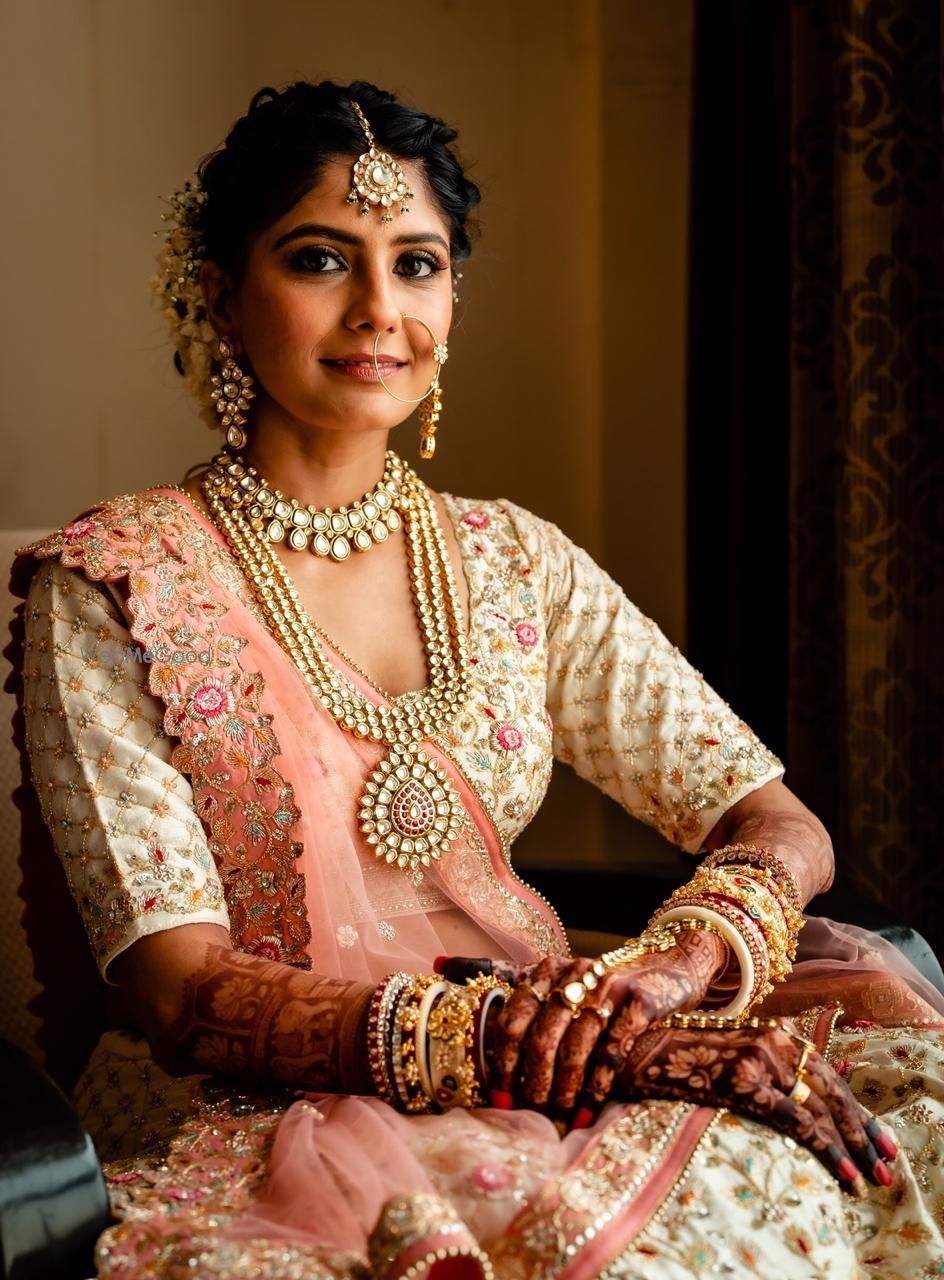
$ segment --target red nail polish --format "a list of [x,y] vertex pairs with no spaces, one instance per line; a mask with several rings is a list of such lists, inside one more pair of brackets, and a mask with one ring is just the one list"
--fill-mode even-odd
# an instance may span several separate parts
[[879,1132],[873,1139],[875,1145],[881,1155],[886,1159],[893,1162],[897,1157],[899,1153],[899,1149],[896,1143],[885,1132]]
[[848,1156],[843,1156],[839,1162],[838,1169],[841,1177],[850,1182],[854,1182],[858,1176],[857,1168]]
[[893,1179],[893,1175],[882,1160],[878,1160],[875,1164],[873,1171],[876,1178],[879,1183],[886,1187],[892,1185]]
[[509,1110],[513,1109],[514,1102],[513,1095],[508,1091],[496,1089],[490,1090],[490,1103],[493,1108],[505,1110]]
[[449,957],[445,955],[440,955],[435,958],[433,965],[434,972],[438,974],[442,974],[442,969],[446,962],[448,961]]
[[595,1118],[594,1113],[590,1108],[583,1106],[576,1111],[571,1127],[573,1129],[583,1129],[589,1127],[593,1122]]

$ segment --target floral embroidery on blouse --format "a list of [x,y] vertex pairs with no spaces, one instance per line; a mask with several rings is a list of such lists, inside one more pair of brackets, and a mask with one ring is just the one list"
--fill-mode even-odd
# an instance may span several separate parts
[[[306,967],[311,966],[306,947],[311,935],[304,903],[304,879],[294,866],[302,847],[292,836],[300,817],[292,787],[273,764],[281,748],[261,700],[266,685],[261,672],[244,672],[238,658],[247,641],[220,626],[228,611],[216,584],[234,593],[237,605],[246,606],[249,592],[242,575],[229,571],[218,541],[206,534],[177,500],[146,492],[112,500],[63,530],[25,549],[38,558],[59,556],[63,566],[80,568],[90,579],[128,579],[127,607],[135,659],[145,663],[150,692],[164,701],[163,732],[177,741],[170,764],[190,778],[196,805],[223,888],[233,942],[240,949]],[[117,932],[110,951],[148,906],[148,900],[113,898],[110,906]],[[95,882],[98,895],[109,893],[106,879]],[[125,825],[115,824],[105,834],[116,837]],[[41,629],[39,615],[28,621]]]
[[138,938],[184,921],[229,924],[222,888],[200,824],[194,812],[192,787],[171,763],[173,743],[163,730],[163,707],[145,688],[116,604],[102,591],[55,561],[40,565],[27,600],[24,675],[27,748],[40,801],[101,971],[118,954]]
[[471,591],[471,650],[475,674],[475,693],[447,739],[510,844],[522,831],[544,798],[553,756],[565,762],[635,816],[687,851],[696,852],[722,813],[743,796],[785,771],[781,762],[715,692],[654,623],[632,604],[614,580],[554,525],[507,501],[475,502],[448,495]]

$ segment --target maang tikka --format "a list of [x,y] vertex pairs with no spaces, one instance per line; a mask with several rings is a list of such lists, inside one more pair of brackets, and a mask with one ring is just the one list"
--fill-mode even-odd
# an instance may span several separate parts
[[347,198],[349,203],[363,202],[360,214],[368,214],[373,206],[380,206],[382,222],[392,222],[391,208],[401,203],[400,214],[409,212],[409,206],[403,202],[414,197],[400,166],[388,153],[378,150],[370,127],[358,103],[350,99],[352,108],[364,133],[369,150],[361,154],[353,166],[352,177],[352,188]]
[[223,363],[221,372],[212,376],[211,381],[214,388],[210,395],[225,431],[227,446],[233,451],[242,449],[248,441],[244,428],[247,421],[245,413],[249,408],[249,402],[257,394],[252,390],[253,380],[235,361],[232,344],[228,338],[220,338],[218,342],[219,358]]

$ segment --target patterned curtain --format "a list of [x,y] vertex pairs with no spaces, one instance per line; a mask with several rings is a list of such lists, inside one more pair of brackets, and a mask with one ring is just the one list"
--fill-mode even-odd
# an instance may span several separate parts
[[791,0],[788,44],[791,277],[790,300],[790,605],[787,734],[788,781],[834,834],[841,878],[851,890],[882,904],[888,917],[919,928],[939,951],[944,947],[944,825],[942,819],[944,772],[944,587],[942,567],[944,532],[944,132],[942,128],[942,14],[936,0]]

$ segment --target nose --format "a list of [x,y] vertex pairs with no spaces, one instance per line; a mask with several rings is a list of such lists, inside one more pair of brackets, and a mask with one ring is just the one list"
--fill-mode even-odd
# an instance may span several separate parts
[[401,310],[395,299],[395,283],[383,266],[369,266],[361,273],[355,273],[359,278],[355,279],[355,291],[345,319],[346,326],[353,332],[394,332],[402,326]]

